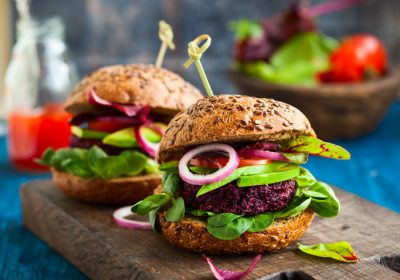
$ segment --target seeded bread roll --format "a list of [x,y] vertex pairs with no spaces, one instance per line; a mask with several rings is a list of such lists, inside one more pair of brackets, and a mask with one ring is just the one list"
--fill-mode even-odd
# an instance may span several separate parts
[[274,141],[283,140],[301,135],[306,135],[315,136],[315,133],[306,117],[296,108],[288,104],[270,99],[252,97],[235,95],[221,95],[209,97],[199,100],[185,111],[178,114],[172,119],[160,144],[159,157],[159,162],[165,162],[178,159],[184,152],[187,147],[195,145],[218,142]]
[[153,194],[154,189],[161,183],[161,175],[157,174],[153,174],[131,177],[123,177],[109,180],[93,179],[86,179],[64,172],[59,171],[52,167],[53,180],[54,184],[66,194],[71,197],[84,201],[96,203],[115,205],[126,205],[133,204],[146,197]]
[[261,253],[281,249],[287,246],[291,243],[301,238],[311,224],[315,214],[311,209],[307,209],[306,211],[292,218],[276,219],[270,227],[263,231],[254,233],[246,232],[239,237],[233,240],[221,240],[214,237],[208,232],[204,220],[191,216],[186,216],[181,222],[170,222],[166,221],[165,212],[158,213],[158,218],[161,232],[165,239],[173,245],[188,250],[212,254],[231,254],[254,253]]
[[135,64],[129,65],[117,65],[104,67],[97,70],[85,77],[74,89],[68,98],[65,103],[65,109],[75,115],[92,111],[93,107],[88,102],[88,92],[91,88],[95,89],[97,95],[106,100],[112,102],[124,104],[141,105],[149,105],[154,112],[166,115],[174,115],[178,112],[186,108],[202,97],[201,93],[192,85],[184,80],[178,75],[168,70],[151,65]]

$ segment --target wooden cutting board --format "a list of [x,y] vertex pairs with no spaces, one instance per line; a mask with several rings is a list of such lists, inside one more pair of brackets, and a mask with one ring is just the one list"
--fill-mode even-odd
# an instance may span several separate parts
[[[212,273],[200,254],[185,251],[172,247],[157,234],[151,231],[129,230],[118,227],[113,222],[111,217],[113,208],[82,203],[67,197],[52,185],[51,181],[35,181],[23,186],[21,193],[24,223],[28,228],[76,266],[90,278],[101,279],[212,279]],[[297,250],[295,244],[278,252],[264,254],[257,268],[246,279],[378,279],[382,280],[400,279],[400,215],[396,213],[336,188],[337,194],[342,204],[342,210],[338,217],[330,219],[315,219],[310,229],[300,241],[304,244],[312,244],[322,242],[328,243],[345,240],[351,243],[359,257],[358,263],[353,264],[337,262],[333,260],[323,259],[307,255]],[[243,255],[239,256],[212,256],[218,266],[234,270],[244,270],[255,255]]]

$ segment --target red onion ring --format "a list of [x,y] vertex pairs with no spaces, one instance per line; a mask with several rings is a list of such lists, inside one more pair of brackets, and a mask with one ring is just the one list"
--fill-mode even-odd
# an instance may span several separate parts
[[157,133],[162,136],[164,136],[167,126],[165,124],[156,122],[154,123],[149,124],[149,127]]
[[[180,159],[179,164],[179,174],[182,180],[188,183],[196,185],[200,185],[218,182],[222,180],[228,176],[238,167],[240,158],[234,148],[226,144],[208,144],[199,146],[189,151]],[[191,173],[187,165],[188,165],[189,161],[199,154],[211,151],[223,151],[228,153],[229,160],[226,165],[222,168],[213,173],[207,175],[203,175],[195,174]]]
[[[138,143],[141,148],[149,155],[154,158],[158,157],[157,156],[158,151],[160,143],[153,143],[149,141],[143,136],[141,132],[141,128],[146,127],[152,129],[151,126],[147,124],[144,124],[139,127],[135,127],[134,130],[135,136]],[[153,129],[153,130],[161,136],[163,135],[159,133],[158,132],[158,131]]]
[[126,218],[128,216],[135,215],[133,216],[142,217],[138,215],[131,212],[131,206],[127,206],[117,209],[113,214],[113,219],[116,224],[121,227],[129,229],[150,230],[152,230],[152,225],[148,222],[131,220]]
[[136,115],[139,111],[145,107],[146,106],[140,105],[126,105],[115,103],[110,102],[98,96],[93,88],[91,88],[88,93],[89,97],[89,103],[93,105],[100,105],[105,106],[112,107],[124,113],[128,116],[131,117]]
[[259,158],[273,160],[278,161],[282,161],[289,162],[289,160],[280,153],[279,152],[275,152],[260,150],[256,150],[244,149],[240,151],[240,155],[247,158]]

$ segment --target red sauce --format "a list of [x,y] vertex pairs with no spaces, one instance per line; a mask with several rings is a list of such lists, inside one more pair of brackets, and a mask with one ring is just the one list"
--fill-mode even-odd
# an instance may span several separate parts
[[61,104],[48,104],[43,107],[32,112],[27,112],[15,111],[9,114],[8,122],[9,130],[8,143],[9,155],[12,162],[17,169],[27,171],[44,171],[48,169],[32,161],[36,158],[40,158],[45,150],[49,147],[56,149],[68,146],[70,135],[70,127],[68,123],[71,115],[64,111]]

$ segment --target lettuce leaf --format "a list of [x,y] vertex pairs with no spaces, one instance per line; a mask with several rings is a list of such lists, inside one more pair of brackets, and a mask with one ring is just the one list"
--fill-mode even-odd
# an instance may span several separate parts
[[140,215],[144,215],[149,213],[149,212],[153,210],[158,209],[170,202],[172,198],[172,194],[162,193],[161,194],[157,194],[149,196],[133,205],[131,209],[131,211]]
[[228,28],[231,30],[235,31],[235,38],[238,40],[242,40],[250,38],[254,38],[259,37],[263,34],[263,30],[262,26],[259,22],[251,20],[245,19],[241,19],[236,21],[232,21],[228,23]]
[[71,148],[64,148],[56,151],[50,148],[45,151],[41,159],[36,161],[40,164],[53,167],[60,171],[63,171],[86,179],[93,178],[100,178],[104,180],[107,180],[124,176],[135,176],[140,174],[152,172],[159,173],[157,166],[154,166],[154,163],[150,163],[153,166],[149,166],[149,159],[147,156],[137,151],[125,151],[116,156],[107,155],[102,149],[97,146],[94,146],[89,149]]
[[346,262],[357,262],[358,258],[356,254],[351,246],[348,242],[344,241],[334,243],[326,244],[322,243],[306,246],[308,245],[303,245],[298,243],[298,249],[305,253],[315,256],[326,258],[331,258],[339,261]]
[[178,198],[172,201],[172,205],[166,212],[166,220],[170,222],[177,222],[182,220],[185,214],[185,206],[183,198],[179,197]]
[[350,153],[343,148],[337,145],[323,141],[314,137],[302,135],[297,137],[298,138],[293,138],[289,140],[285,143],[283,143],[283,149],[287,152],[294,152],[307,153],[318,156],[336,159],[340,159],[345,160],[350,159]]
[[[241,218],[237,218],[233,220],[222,226],[213,226],[208,223],[207,224],[207,230],[210,234],[219,239],[224,240],[232,240],[238,237],[248,230],[252,225],[253,223],[253,218],[251,217],[240,217],[239,215],[237,216]],[[207,218],[210,219],[216,216],[214,216]]]
[[312,186],[313,184],[317,182],[314,176],[306,169],[302,167],[300,167],[300,174],[296,177],[294,178],[297,184],[297,186],[301,188],[304,187]]
[[312,186],[308,189],[314,193],[318,193],[322,195],[326,196],[326,198],[316,197],[315,195],[309,194],[312,200],[310,204],[311,209],[313,209],[319,216],[328,218],[337,216],[340,210],[340,203],[333,190],[330,186],[322,182],[317,182]]
[[[250,63],[244,63],[240,64],[239,68],[246,73],[264,80],[271,83],[292,84],[308,86],[312,86],[316,85],[315,73],[322,71],[327,70],[329,66],[329,55],[334,50],[337,45],[337,41],[325,35],[315,32],[308,32],[306,33],[301,33],[293,37],[281,46],[278,50],[273,53],[269,63],[261,60]],[[301,52],[297,51],[301,48]]]
[[159,165],[159,169],[162,171],[165,171],[174,172],[178,173],[178,169],[179,161],[169,161],[171,162],[162,163]]

